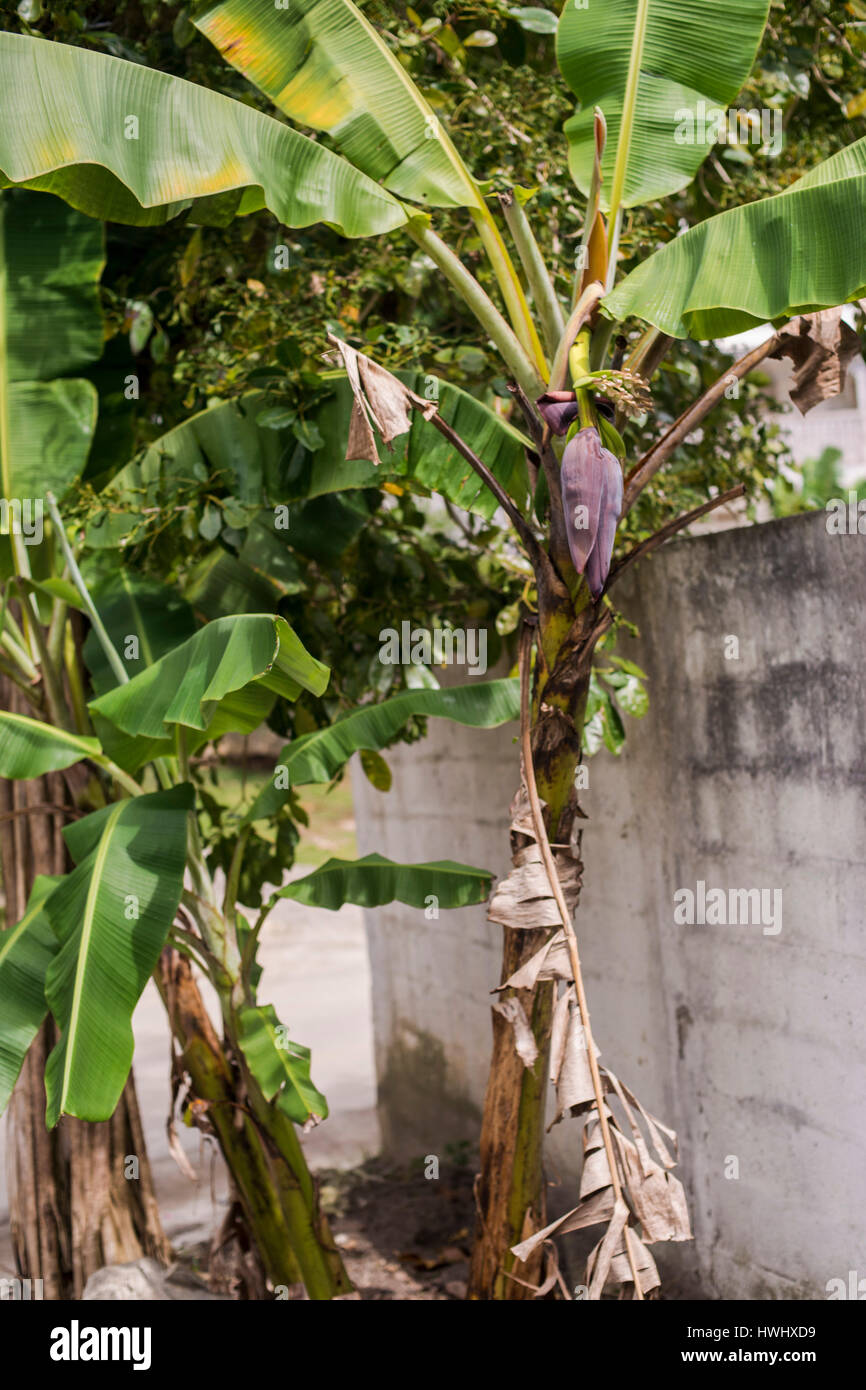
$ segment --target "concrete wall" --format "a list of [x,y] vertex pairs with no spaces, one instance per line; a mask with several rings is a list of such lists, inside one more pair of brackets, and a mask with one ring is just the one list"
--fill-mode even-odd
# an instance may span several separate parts
[[[641,565],[617,600],[641,631],[619,647],[650,674],[651,711],[641,723],[629,719],[627,748],[618,761],[604,751],[591,762],[584,841],[585,889],[577,920],[594,1028],[605,1061],[681,1139],[681,1174],[689,1194],[697,1241],[668,1258],[681,1289],[713,1298],[823,1298],[829,1278],[866,1277],[866,1067],[862,1046],[866,971],[866,748],[863,709],[866,675],[864,537],[827,535],[823,513],[682,541]],[[480,909],[443,914],[438,922],[399,906],[368,913],[380,1109],[386,1145],[400,1153],[443,1153],[447,1142],[476,1138],[489,1054],[488,992],[498,981],[499,932]],[[356,776],[359,847],[407,860],[447,856],[507,872],[506,812],[518,771],[513,728],[475,733],[433,720],[427,741],[389,753],[395,787],[384,797]],[[782,930],[766,933],[761,925],[675,925],[674,893],[701,880],[710,888],[782,890]],[[547,1162],[563,1202],[577,1174],[578,1127],[566,1120],[551,1134]]]

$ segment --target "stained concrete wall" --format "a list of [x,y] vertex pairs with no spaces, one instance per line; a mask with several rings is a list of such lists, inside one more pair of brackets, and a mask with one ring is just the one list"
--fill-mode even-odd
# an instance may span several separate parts
[[[577,920],[595,1034],[605,1061],[657,1115],[677,1127],[696,1240],[668,1260],[682,1289],[713,1298],[825,1298],[827,1280],[866,1274],[866,1062],[862,1045],[866,970],[866,738],[862,705],[866,678],[864,537],[828,535],[822,513],[681,541],[639,566],[616,598],[641,633],[619,647],[649,673],[650,714],[628,724],[628,744],[619,760],[603,751],[591,763],[584,839],[585,889]],[[437,922],[399,906],[368,913],[380,1111],[386,1143],[395,1153],[443,1153],[448,1142],[476,1139],[490,1047],[489,991],[498,981],[499,928],[487,923],[483,909],[444,913]],[[513,728],[477,732],[432,720],[427,741],[389,753],[395,785],[386,797],[356,777],[359,847],[405,860],[450,857],[507,872],[507,808],[518,770]],[[674,893],[701,881],[709,888],[782,890],[781,931],[765,932],[761,924],[690,926],[674,922]],[[554,1203],[566,1200],[578,1172],[577,1127],[565,1120],[551,1135],[547,1156]]]

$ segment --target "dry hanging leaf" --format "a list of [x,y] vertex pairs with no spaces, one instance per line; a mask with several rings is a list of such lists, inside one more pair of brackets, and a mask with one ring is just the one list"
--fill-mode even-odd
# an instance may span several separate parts
[[516,1246],[512,1247],[512,1252],[521,1260],[526,1260],[538,1244],[556,1234],[564,1235],[611,1219],[615,1209],[609,1188],[596,1194],[561,1217],[542,1230],[533,1234]]
[[[491,898],[487,920],[516,929],[532,929],[561,926],[561,916],[551,889],[539,846],[534,842],[515,852],[513,859],[514,868],[496,887]],[[581,886],[580,865],[565,851],[556,850],[554,856],[567,905],[573,913],[576,906]]]
[[604,1236],[591,1253],[587,1261],[585,1281],[588,1287],[588,1299],[595,1301],[599,1299],[606,1285],[613,1257],[621,1243],[629,1212],[625,1202],[621,1200],[614,1202],[613,1214]]
[[616,1130],[615,1139],[620,1149],[625,1182],[644,1235],[649,1242],[662,1241],[680,1241],[692,1238],[684,1190],[679,1180],[651,1161],[648,1173],[639,1160],[636,1148]]
[[195,1183],[199,1181],[198,1175],[192,1166],[180,1142],[173,1115],[169,1115],[166,1126],[169,1150],[179,1170],[191,1181]]
[[[629,1228],[628,1237],[642,1292],[645,1294],[660,1286],[660,1278],[653,1257],[633,1230]],[[606,1289],[612,1289],[619,1285],[633,1283],[633,1275],[623,1238],[619,1246],[611,1258],[605,1282],[598,1291],[598,1298]],[[590,1267],[595,1268],[594,1258],[601,1249],[598,1245],[588,1258],[586,1280],[590,1285],[590,1298],[593,1286],[590,1280]]]
[[420,408],[427,418],[436,412],[436,403],[424,400],[416,395],[387,370],[329,332],[328,340],[333,344],[346,372],[354,397],[346,456],[347,460],[365,459],[378,465],[380,461],[373,431],[374,424],[387,446],[396,437],[410,431],[413,407]]
[[532,957],[493,992],[498,992],[507,988],[522,989],[532,989],[539,980],[558,979],[572,980],[572,970],[564,933],[561,929],[553,935]]
[[498,1001],[492,1005],[494,1011],[502,1015],[513,1027],[516,1051],[527,1069],[533,1066],[538,1056],[538,1047],[522,1005],[515,995],[506,999]]
[[[586,1036],[576,998],[574,987],[570,986],[557,1003],[554,1013],[551,1048],[551,1081],[555,1084],[557,1095],[557,1111],[549,1129],[560,1120],[565,1112],[575,1107],[594,1103],[595,1094],[589,1060]],[[600,1055],[596,1046],[595,1055]]]
[[[536,838],[526,785],[523,781],[510,807],[510,829],[513,843],[512,870],[496,887],[491,897],[487,920],[515,929],[528,929],[561,926],[562,919],[554,897]],[[581,863],[570,846],[556,848],[552,851],[567,907],[572,914],[576,908],[581,886]],[[543,811],[545,803],[540,802]]]
[[794,365],[794,383],[789,396],[803,415],[822,401],[840,394],[845,385],[847,369],[851,361],[860,351],[859,335],[842,319],[843,305],[796,318],[779,332],[780,346],[770,355],[775,358],[788,357]]

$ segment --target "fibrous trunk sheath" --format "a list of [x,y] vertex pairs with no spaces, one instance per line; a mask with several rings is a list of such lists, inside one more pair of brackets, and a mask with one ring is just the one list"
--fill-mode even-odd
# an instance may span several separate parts
[[[554,983],[543,980],[532,989],[505,992],[516,993],[532,1029],[539,1055],[528,1069],[516,1051],[512,1027],[500,1013],[493,1012],[493,1051],[483,1114],[480,1147],[481,1170],[477,1190],[478,1217],[470,1270],[468,1296],[473,1299],[510,1300],[532,1298],[540,1279],[543,1251],[540,1245],[527,1262],[517,1261],[510,1249],[545,1224],[545,1195],[542,1157]],[[592,606],[576,616],[567,595],[560,593],[552,603],[541,603],[538,638],[541,653],[532,710],[532,748],[538,791],[547,807],[545,817],[550,843],[571,843],[577,855],[581,836],[574,829],[579,810],[573,781],[580,758],[579,731],[588,690],[590,664],[596,633]],[[517,930],[507,926],[503,929],[502,981],[507,980],[549,938],[550,927]],[[579,882],[580,862],[575,865]]]

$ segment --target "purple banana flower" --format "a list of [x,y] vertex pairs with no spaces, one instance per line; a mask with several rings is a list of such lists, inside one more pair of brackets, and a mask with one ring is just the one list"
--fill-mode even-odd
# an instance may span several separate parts
[[562,497],[570,553],[577,573],[586,575],[593,598],[600,599],[609,571],[615,536],[623,499],[623,476],[619,461],[602,443],[596,427],[584,427],[568,442],[563,453],[561,472]]
[[537,399],[536,404],[540,414],[554,434],[561,436],[565,435],[569,427],[578,417],[578,408],[574,391],[556,391],[546,393]]

